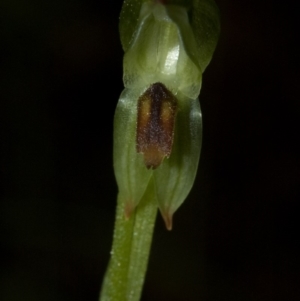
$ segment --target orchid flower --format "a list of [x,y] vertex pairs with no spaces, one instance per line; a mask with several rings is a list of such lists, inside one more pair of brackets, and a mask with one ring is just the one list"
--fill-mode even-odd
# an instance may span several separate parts
[[198,97],[200,92],[203,73],[211,59],[219,34],[219,17],[217,8],[213,0],[177,1],[152,1],[126,0],[123,5],[120,21],[121,42],[124,50],[123,73],[124,88],[117,105],[114,121],[114,169],[119,191],[117,214],[111,260],[104,282],[100,300],[122,301],[121,300],[135,301],[139,300],[147,264],[157,208],[159,208],[168,230],[172,229],[173,215],[184,201],[192,188],[195,178],[200,155],[202,139],[202,118]]

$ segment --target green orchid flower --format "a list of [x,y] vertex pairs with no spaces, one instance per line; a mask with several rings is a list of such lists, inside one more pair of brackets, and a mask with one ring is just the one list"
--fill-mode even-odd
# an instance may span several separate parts
[[168,230],[172,230],[172,218],[174,213],[185,200],[192,187],[196,174],[201,149],[202,135],[202,118],[198,97],[200,92],[203,72],[211,60],[217,41],[220,28],[218,10],[213,0],[155,0],[151,1],[135,0],[124,0],[120,20],[120,32],[122,45],[125,52],[123,66],[124,72],[123,79],[125,88],[121,95],[117,105],[114,121],[114,169],[119,191],[113,243],[110,262],[104,279],[100,297],[100,301],[139,301],[145,276],[157,210],[159,208]]
[[[165,5],[160,2],[141,2],[139,16],[131,16],[131,20],[136,18],[136,25],[133,31],[130,27],[131,38],[122,27],[127,28],[124,18],[131,14],[129,2],[125,2],[121,19],[121,33],[126,32],[122,39],[125,52],[124,61],[124,81],[125,89],[121,95],[116,111],[114,126],[114,167],[120,194],[125,202],[125,214],[127,218],[139,203],[147,188],[149,182],[153,177],[158,206],[168,229],[172,229],[172,217],[174,213],[186,198],[192,187],[196,174],[200,154],[202,135],[201,112],[198,99],[202,80],[202,74],[211,57],[206,54],[203,58],[198,52],[198,46],[195,32],[203,34],[193,30],[190,22],[187,7],[170,4]],[[209,36],[206,43],[209,45],[216,42]]]

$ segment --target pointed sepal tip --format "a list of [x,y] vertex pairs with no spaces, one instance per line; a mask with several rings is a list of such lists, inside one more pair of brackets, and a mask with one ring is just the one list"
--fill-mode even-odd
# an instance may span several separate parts
[[165,223],[166,229],[169,231],[171,231],[173,226],[173,213],[169,212],[171,211],[163,210],[165,211],[161,211],[161,214]]

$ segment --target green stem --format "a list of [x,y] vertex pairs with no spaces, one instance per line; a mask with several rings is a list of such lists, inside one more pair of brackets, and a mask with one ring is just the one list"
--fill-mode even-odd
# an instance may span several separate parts
[[132,214],[130,218],[126,219],[124,215],[124,201],[121,195],[118,196],[118,201],[116,218],[111,257],[109,264],[103,283],[100,297],[100,301],[139,301],[145,277],[151,244],[153,231],[157,212],[157,203],[155,195],[153,179],[151,180],[143,197],[136,209]]

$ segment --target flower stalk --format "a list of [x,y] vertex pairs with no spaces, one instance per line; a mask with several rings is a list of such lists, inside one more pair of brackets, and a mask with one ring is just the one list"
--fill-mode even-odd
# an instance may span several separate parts
[[124,208],[125,202],[119,194],[118,201],[113,243],[109,265],[105,276],[100,297],[101,301],[122,301],[126,300],[135,301],[139,301],[144,281],[149,255],[152,240],[152,236],[157,212],[157,205],[156,201],[153,181],[151,181],[144,196],[136,210],[131,215],[128,219],[124,217]]

